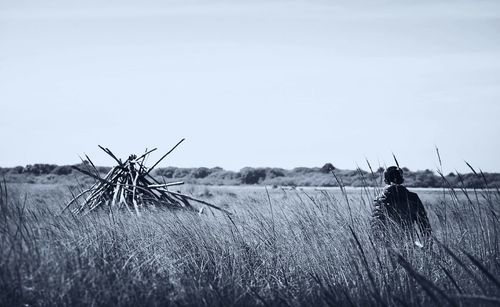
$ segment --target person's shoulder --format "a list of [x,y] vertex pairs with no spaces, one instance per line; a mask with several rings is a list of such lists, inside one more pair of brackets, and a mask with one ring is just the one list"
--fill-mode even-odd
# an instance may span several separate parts
[[408,192],[408,197],[410,201],[414,201],[419,202],[420,200],[420,199],[417,193],[409,191]]
[[394,193],[398,193],[402,191],[406,192],[408,190],[403,185],[395,184],[390,184],[392,185],[387,185],[384,189],[384,193],[388,193],[389,194]]
[[384,193],[393,191],[395,186],[396,185],[386,185],[383,190]]
[[416,197],[414,196],[418,197],[418,194],[415,192],[413,192],[409,190],[406,188],[405,188],[408,194],[408,195],[412,196]]
[[388,201],[388,200],[393,198],[397,193],[397,190],[394,185],[388,185],[386,186],[385,186],[381,192],[381,193],[377,198],[377,200],[382,201]]

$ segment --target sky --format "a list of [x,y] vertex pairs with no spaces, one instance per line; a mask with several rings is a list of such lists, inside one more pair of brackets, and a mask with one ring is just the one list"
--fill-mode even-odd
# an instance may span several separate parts
[[400,163],[411,169],[436,169],[438,162],[435,147],[439,148],[445,171],[467,171],[464,160],[483,170],[500,172],[500,1],[429,1],[311,0],[307,1],[263,0],[105,1],[18,0],[0,2],[0,167],[39,163],[74,164],[86,153],[99,165],[113,165],[113,161],[97,147],[103,145],[125,159],[130,153],[142,153],[145,149],[158,148],[152,159],[158,158],[182,138],[187,140],[160,165],[221,167],[234,170],[247,166],[265,166],[291,168],[299,166],[320,166],[327,162],[344,169],[366,168],[366,158],[375,166],[393,165],[392,154],[396,155]]

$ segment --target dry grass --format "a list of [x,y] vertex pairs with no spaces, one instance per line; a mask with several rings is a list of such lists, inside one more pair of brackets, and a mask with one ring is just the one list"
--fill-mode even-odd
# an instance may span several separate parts
[[0,306],[112,305],[128,306],[187,305],[207,306],[258,305],[268,306],[375,305],[500,305],[499,211],[500,197],[499,192],[447,190],[426,202],[437,241],[423,249],[401,242],[386,248],[370,235],[369,218],[374,190],[368,189],[352,192],[276,190],[252,192],[241,190],[237,194],[224,189],[193,188],[187,192],[202,194],[235,213],[232,218],[217,212],[200,215],[189,212],[154,211],[144,212],[139,218],[123,211],[110,215],[103,211],[78,219],[68,214],[58,215],[66,194],[48,193],[23,199],[23,192],[5,191],[2,185],[0,220]]

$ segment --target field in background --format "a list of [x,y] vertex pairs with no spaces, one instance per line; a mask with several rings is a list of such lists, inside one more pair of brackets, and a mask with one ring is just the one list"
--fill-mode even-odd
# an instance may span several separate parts
[[103,211],[84,217],[76,217],[68,213],[59,216],[60,209],[70,197],[69,189],[59,184],[8,184],[8,195],[2,192],[0,221],[0,305],[188,305],[225,306],[260,305],[264,306],[373,305],[498,305],[500,301],[500,251],[498,220],[500,197],[499,192],[482,190],[420,190],[420,195],[428,211],[437,241],[422,248],[417,247],[409,240],[386,247],[371,235],[369,223],[372,199],[377,192],[372,188],[342,189],[230,187],[188,186],[180,188],[185,192],[209,201],[234,213],[231,217],[205,208],[203,214],[156,209],[146,210],[138,217],[123,211],[110,215]]
[[[205,167],[191,168],[166,167],[155,169],[151,173],[160,181],[182,181],[189,184],[208,185],[248,185],[333,187],[341,185],[337,179],[341,180],[343,185],[356,187],[377,186],[382,184],[382,176],[384,168],[380,167],[366,171],[361,169],[352,170],[338,169],[329,162],[320,167],[297,167],[289,170],[280,168],[258,168],[246,167],[238,171],[225,170],[219,167],[209,168]],[[456,172],[441,175],[438,171],[427,170],[413,171],[403,167],[406,185],[410,187],[438,188],[451,186],[455,187],[482,188],[486,179],[490,188],[500,186],[500,173],[480,173],[479,177],[475,169],[470,168],[471,172],[462,174]],[[0,168],[0,176],[10,183],[76,184],[86,182],[92,179],[67,165],[61,166],[46,164],[33,164],[24,167],[20,166],[11,168]],[[103,176],[111,169],[108,167],[96,167]],[[76,166],[92,171],[87,162]]]

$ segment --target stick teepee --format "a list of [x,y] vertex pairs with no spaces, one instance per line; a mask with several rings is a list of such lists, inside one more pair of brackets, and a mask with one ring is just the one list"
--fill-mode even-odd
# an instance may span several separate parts
[[[126,208],[132,212],[132,208],[138,215],[141,207],[150,206],[165,206],[171,208],[179,208],[195,210],[189,201],[193,201],[224,212],[230,214],[229,212],[223,209],[204,201],[178,192],[171,191],[167,188],[174,186],[180,185],[184,182],[159,183],[151,174],[151,171],[167,156],[178,146],[185,140],[183,138],[169,151],[158,160],[152,167],[148,168],[144,165],[146,159],[156,148],[149,151],[140,156],[132,155],[124,162],[119,159],[107,148],[99,146],[102,150],[115,160],[116,164],[103,178],[88,156],[86,156],[89,166],[88,170],[75,166],[72,167],[80,172],[91,177],[96,180],[95,184],[74,197],[66,206],[63,211],[73,206],[72,212],[76,213],[88,213],[104,206],[110,208],[116,207],[121,208]],[[78,201],[86,196],[83,202]]]

